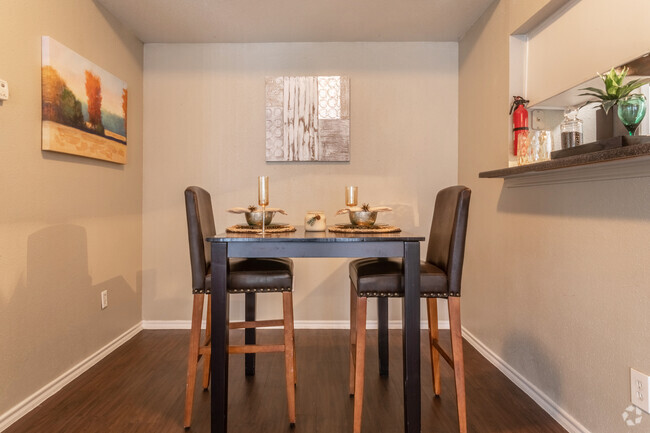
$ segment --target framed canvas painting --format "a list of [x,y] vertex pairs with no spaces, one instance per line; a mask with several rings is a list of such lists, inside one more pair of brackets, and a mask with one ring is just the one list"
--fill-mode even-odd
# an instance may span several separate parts
[[42,36],[42,149],[109,161],[126,165],[127,145],[127,105],[128,93],[126,83],[96,65],[48,36]]
[[313,161],[330,162],[339,161],[344,162],[350,160],[350,139],[349,78],[345,76],[283,76],[281,77],[266,77],[266,161]]

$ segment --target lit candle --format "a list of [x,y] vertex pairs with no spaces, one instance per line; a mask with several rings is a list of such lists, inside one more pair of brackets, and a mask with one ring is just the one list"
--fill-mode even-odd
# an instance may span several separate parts
[[261,206],[267,206],[269,203],[268,179],[268,176],[258,176],[258,204]]
[[348,186],[345,188],[346,196],[346,205],[349,206],[356,206],[357,204],[357,187],[355,186]]

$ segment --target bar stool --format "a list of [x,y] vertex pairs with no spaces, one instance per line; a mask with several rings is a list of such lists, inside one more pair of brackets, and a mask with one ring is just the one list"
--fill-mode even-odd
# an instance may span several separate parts
[[[247,354],[246,375],[254,374],[254,354],[262,352],[284,352],[289,421],[291,425],[295,425],[295,387],[296,381],[292,292],[293,262],[289,259],[263,258],[265,259],[229,259],[227,294],[246,294],[246,321],[229,323],[229,329],[246,329],[246,345],[228,347],[229,354]],[[208,389],[210,375],[211,285],[211,248],[205,239],[216,234],[210,193],[199,187],[191,186],[185,190],[185,196],[192,277],[193,309],[190,336],[184,417],[184,428],[190,428],[197,368],[197,364],[203,356],[204,362],[203,388]],[[255,321],[255,293],[283,293],[283,319]],[[254,345],[254,329],[259,327],[284,326],[284,344],[272,345]],[[200,342],[202,316],[205,295],[208,295],[208,309],[204,343]]]
[[[420,266],[420,293],[427,301],[430,341],[433,375],[434,395],[440,395],[439,355],[444,358],[454,370],[460,433],[467,433],[464,374],[460,310],[460,290],[471,189],[463,186],[454,186],[443,189],[437,194],[426,257]],[[361,433],[365,360],[367,299],[372,296],[382,300],[391,297],[404,297],[404,292],[402,260],[379,258],[367,258],[352,261],[349,266],[351,283],[350,326],[350,374],[349,391],[354,397],[354,433]],[[448,303],[452,352],[451,356],[441,348],[438,339],[437,299],[446,298]]]

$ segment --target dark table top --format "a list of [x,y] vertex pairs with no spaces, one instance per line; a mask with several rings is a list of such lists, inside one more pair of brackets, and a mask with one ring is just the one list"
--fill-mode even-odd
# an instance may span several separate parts
[[406,232],[388,233],[337,233],[328,231],[322,232],[308,232],[304,230],[304,226],[296,226],[296,232],[291,232],[266,234],[263,238],[261,234],[247,233],[221,233],[206,239],[210,242],[275,242],[279,241],[286,242],[315,242],[319,243],[328,242],[375,242],[396,241],[400,242],[413,241],[424,241],[425,237]]

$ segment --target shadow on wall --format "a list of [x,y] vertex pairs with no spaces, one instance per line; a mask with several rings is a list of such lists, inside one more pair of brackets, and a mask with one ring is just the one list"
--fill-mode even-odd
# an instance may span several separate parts
[[84,156],[68,154],[45,150],[41,150],[42,157],[46,160],[59,161],[72,164],[77,164],[81,165],[99,167],[116,171],[125,172],[125,165],[115,163],[107,161],[86,157]]
[[[84,358],[100,348],[117,335],[110,329],[120,323],[110,319],[121,315],[121,309],[114,308],[101,311],[100,292],[110,287],[111,298],[116,301],[133,298],[135,292],[121,275],[94,285],[89,272],[86,228],[74,225],[58,225],[45,228],[30,235],[27,241],[26,271],[0,314],[0,347],[12,347],[11,351],[4,351],[0,370],[0,379],[0,411],[20,401]],[[99,313],[103,314],[102,326],[98,326]]]
[[507,360],[507,363],[519,372],[525,372],[526,379],[533,384],[542,384],[541,391],[554,402],[562,401],[562,384],[557,365],[551,360],[547,354],[549,350],[541,346],[535,339],[528,335],[521,333],[514,332],[507,337],[503,349],[502,359]]
[[606,219],[615,218],[637,220],[650,220],[650,178],[641,178],[583,182],[527,187],[509,188],[503,185],[497,207],[499,213],[529,214],[536,215],[589,217],[591,219],[601,218]]
[[[393,211],[384,213],[379,213],[377,220],[377,223],[382,224],[388,224],[398,226],[404,231],[412,233],[417,229],[418,223],[422,227],[423,221],[417,221],[414,209],[414,205],[410,204],[382,204],[380,205],[390,207]],[[426,217],[429,218],[428,214]]]
[[[297,271],[295,293],[295,320],[347,320],[349,316],[349,294],[348,261],[340,258],[332,259],[295,259]],[[300,282],[306,280],[305,274],[308,274],[313,286],[310,291],[305,290],[300,293]]]

